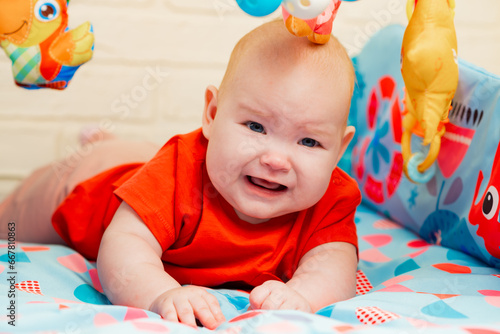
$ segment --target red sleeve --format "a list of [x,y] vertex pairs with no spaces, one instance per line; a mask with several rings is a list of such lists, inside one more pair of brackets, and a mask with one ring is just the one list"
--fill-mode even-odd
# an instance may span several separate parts
[[177,237],[185,215],[189,215],[199,209],[195,204],[196,199],[191,196],[201,177],[199,172],[200,158],[204,156],[204,148],[200,140],[201,132],[199,130],[187,135],[177,136],[168,141],[153,158],[147,163],[131,178],[115,191],[116,195],[132,207],[156,238],[164,251],[174,243]]
[[173,206],[175,187],[176,148],[175,146],[164,146],[154,158],[146,164],[130,179],[116,190],[115,194],[133,208],[156,238],[164,249],[171,245],[175,237],[172,218],[173,214],[172,210]]
[[59,206],[54,213],[52,217],[52,223],[56,231],[65,241],[68,245],[89,259],[96,260],[100,244],[104,231],[110,223],[114,214],[121,203],[113,194],[114,188],[132,176],[135,172],[141,168],[142,163],[131,164],[121,165],[103,172],[77,185]]
[[332,175],[330,185],[322,199],[317,204],[315,210],[316,211],[315,218],[316,222],[314,230],[306,243],[301,256],[305,255],[308,251],[322,244],[330,242],[344,242],[352,244],[358,249],[358,242],[355,221],[354,222],[356,209],[361,201],[361,194],[356,182],[344,172],[337,168]]

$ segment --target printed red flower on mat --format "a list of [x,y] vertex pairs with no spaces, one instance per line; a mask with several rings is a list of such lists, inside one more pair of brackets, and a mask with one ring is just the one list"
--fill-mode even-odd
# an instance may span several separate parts
[[26,281],[20,282],[15,284],[15,287],[19,290],[24,291],[28,293],[38,294],[39,295],[43,295],[41,292],[40,286],[38,281],[34,281],[28,280],[30,281]]
[[401,317],[393,312],[386,311],[381,309],[377,307],[360,307],[356,309],[356,316],[360,322],[366,325],[378,325],[388,321],[392,321]]

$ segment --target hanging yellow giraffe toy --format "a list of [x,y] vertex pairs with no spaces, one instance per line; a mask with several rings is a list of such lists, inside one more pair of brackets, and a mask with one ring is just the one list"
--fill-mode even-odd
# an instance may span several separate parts
[[[405,86],[405,109],[403,123],[402,150],[405,174],[413,182],[424,183],[430,180],[434,174],[435,169],[434,162],[438,155],[441,144],[441,138],[444,134],[450,108],[458,83],[457,39],[454,24],[454,16],[455,0],[409,0],[407,4],[407,12],[409,20],[403,39],[401,58],[401,70]],[[412,153],[411,141],[413,134],[421,137],[421,152]]]

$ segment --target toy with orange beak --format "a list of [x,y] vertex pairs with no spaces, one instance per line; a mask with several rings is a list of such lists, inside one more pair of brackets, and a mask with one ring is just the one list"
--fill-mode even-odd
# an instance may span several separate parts
[[[401,70],[405,85],[405,115],[403,121],[402,151],[404,162],[404,171],[408,178],[415,182],[424,183],[431,179],[435,168],[433,164],[439,154],[441,143],[441,138],[446,130],[444,126],[448,121],[448,112],[458,84],[457,40],[454,24],[454,0],[409,0],[407,7],[408,15],[410,19],[403,38],[401,58]],[[412,154],[411,139],[413,134],[422,138],[421,143],[422,152]]]
[[331,35],[333,23],[342,0],[283,0],[282,11],[285,24],[290,33],[300,37],[306,37],[312,42],[318,44],[324,44],[328,42]]
[[67,9],[68,0],[0,0],[0,44],[12,62],[12,70],[15,82],[19,86],[29,89],[45,88],[62,89],[66,88],[79,66],[91,59],[93,54],[94,36],[91,24],[87,22],[72,30],[67,29],[68,20]]
[[[263,16],[268,15],[275,11],[281,3],[284,22],[290,33],[300,37],[306,37],[312,42],[318,44],[326,44],[330,38],[332,30],[333,22],[336,16],[341,0],[235,0],[241,9],[247,13],[254,16]],[[343,0],[346,1],[354,1],[352,0]]]

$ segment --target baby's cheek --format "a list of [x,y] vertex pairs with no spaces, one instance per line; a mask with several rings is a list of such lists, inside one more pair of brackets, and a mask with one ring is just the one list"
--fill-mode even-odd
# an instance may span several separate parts
[[312,206],[318,202],[323,196],[328,188],[329,183],[331,178],[318,177],[318,175],[314,175],[307,178],[305,178],[303,183],[304,187],[299,190],[304,206],[308,206],[304,208],[304,209]]

